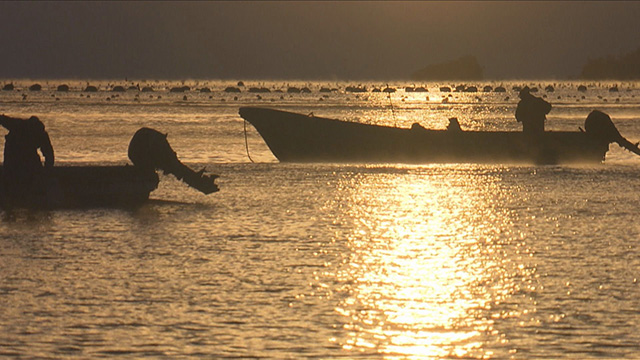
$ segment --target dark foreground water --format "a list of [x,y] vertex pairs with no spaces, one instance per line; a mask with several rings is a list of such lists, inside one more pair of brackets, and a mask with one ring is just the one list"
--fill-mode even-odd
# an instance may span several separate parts
[[[439,93],[439,84],[429,84],[429,93],[353,94],[343,92],[345,84],[328,84],[341,90],[325,95],[317,90],[327,83],[309,83],[312,93],[226,94],[220,90],[234,83],[208,82],[214,93],[169,94],[157,81],[153,95],[137,92],[59,93],[48,88],[38,93],[25,90],[0,93],[1,112],[15,116],[39,115],[50,133],[59,163],[125,164],[127,143],[137,128],[148,125],[166,133],[182,161],[220,175],[221,192],[206,196],[165,175],[149,203],[137,210],[100,209],[18,213],[0,223],[0,355],[15,358],[232,358],[383,358],[398,359],[519,358],[640,358],[640,221],[640,158],[613,146],[605,164],[584,166],[445,165],[279,164],[252,128],[247,132],[252,164],[246,154],[242,121],[236,113],[240,105],[260,105],[346,119],[406,126],[417,120],[427,127],[445,128],[448,116],[458,116],[463,128],[519,129],[513,118],[517,95],[507,83],[508,93]],[[555,93],[545,93],[541,91],[554,105],[547,128],[575,130],[593,108],[610,113],[622,133],[633,141],[640,140],[640,84],[621,84],[618,94],[607,91],[612,84],[590,84],[587,93],[578,92],[574,83],[555,83]],[[283,82],[260,84],[287,91]]]

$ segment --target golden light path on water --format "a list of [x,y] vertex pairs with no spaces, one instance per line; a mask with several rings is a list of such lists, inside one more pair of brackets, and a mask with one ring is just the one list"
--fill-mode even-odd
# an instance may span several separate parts
[[506,334],[494,326],[499,319],[518,318],[536,310],[532,304],[502,305],[525,284],[531,285],[535,269],[527,263],[529,254],[520,234],[509,232],[512,211],[503,206],[509,190],[501,186],[499,170],[460,171],[450,168],[443,171],[415,168],[401,174],[378,173],[360,174],[345,181],[345,217],[354,223],[347,239],[351,255],[342,268],[335,274],[346,296],[335,310],[345,318],[344,328],[348,336],[340,343],[345,350],[380,353],[389,358],[432,358],[455,357],[490,358],[495,347],[512,354],[515,350],[508,350]]

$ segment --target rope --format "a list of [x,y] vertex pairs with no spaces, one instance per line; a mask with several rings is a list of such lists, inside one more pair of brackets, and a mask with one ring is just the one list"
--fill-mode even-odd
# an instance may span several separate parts
[[247,121],[243,119],[244,129],[244,136],[246,153],[251,163],[255,163],[255,162],[251,157],[249,151],[248,143],[247,130],[247,125],[246,127]]
[[[391,98],[390,92],[387,92],[388,97],[392,114],[393,120],[394,118],[394,124],[397,125],[397,120],[395,114],[394,109]],[[387,83],[387,88],[389,88],[388,84]]]

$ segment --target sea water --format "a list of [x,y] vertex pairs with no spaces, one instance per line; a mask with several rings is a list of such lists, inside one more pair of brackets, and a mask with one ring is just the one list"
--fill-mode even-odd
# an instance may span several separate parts
[[[127,145],[134,132],[143,125],[164,132],[180,159],[191,167],[219,175],[220,192],[206,196],[165,174],[149,203],[136,210],[106,209],[18,212],[0,223],[0,356],[15,358],[350,358],[429,359],[474,358],[640,358],[640,158],[613,145],[604,164],[560,166],[445,164],[279,164],[253,127],[244,123],[237,110],[242,106],[262,106],[351,121],[407,127],[416,122],[428,128],[445,129],[449,117],[457,117],[463,129],[519,131],[521,127],[514,118],[518,86],[529,85],[554,106],[547,120],[547,130],[579,130],[590,110],[599,109],[609,114],[622,134],[634,142],[640,140],[640,83],[530,81],[477,83],[478,92],[441,92],[439,87],[459,85],[454,82],[415,84],[407,82],[381,83],[246,81],[239,94],[223,92],[236,81],[191,80],[185,81],[4,80],[14,84],[17,90],[0,92],[0,113],[18,117],[38,116],[46,126],[55,149],[56,164],[127,164]],[[152,86],[155,92],[111,92],[112,85]],[[367,86],[366,93],[345,92],[347,85]],[[505,86],[506,92],[483,92],[483,86]],[[404,86],[425,86],[429,92],[406,92]],[[291,86],[310,88],[311,93],[287,93]],[[173,94],[169,88],[187,84],[191,90]],[[267,87],[270,93],[250,93],[249,87]],[[100,87],[98,92],[82,92],[87,83]],[[398,89],[395,93],[371,92],[388,86]],[[36,81],[44,87],[40,92],[27,90]],[[55,91],[63,83],[70,84],[70,92]]]

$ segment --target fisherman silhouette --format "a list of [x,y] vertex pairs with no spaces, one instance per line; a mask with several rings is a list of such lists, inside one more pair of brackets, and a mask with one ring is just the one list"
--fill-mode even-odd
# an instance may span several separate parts
[[[0,124],[10,132],[5,136],[4,157],[2,176],[3,184],[2,189],[6,205],[11,206],[18,202],[31,206],[41,203],[43,198],[46,194],[46,186],[45,179],[47,170],[51,169],[54,164],[54,151],[44,125],[36,116],[25,119],[13,118],[0,114]],[[43,165],[38,150],[43,154],[45,160]]]
[[523,133],[536,137],[544,133],[544,123],[546,119],[546,116],[550,111],[552,107],[550,103],[542,99],[531,95],[529,87],[525,87],[519,92],[520,101],[517,106],[515,114],[516,120],[523,123]]

